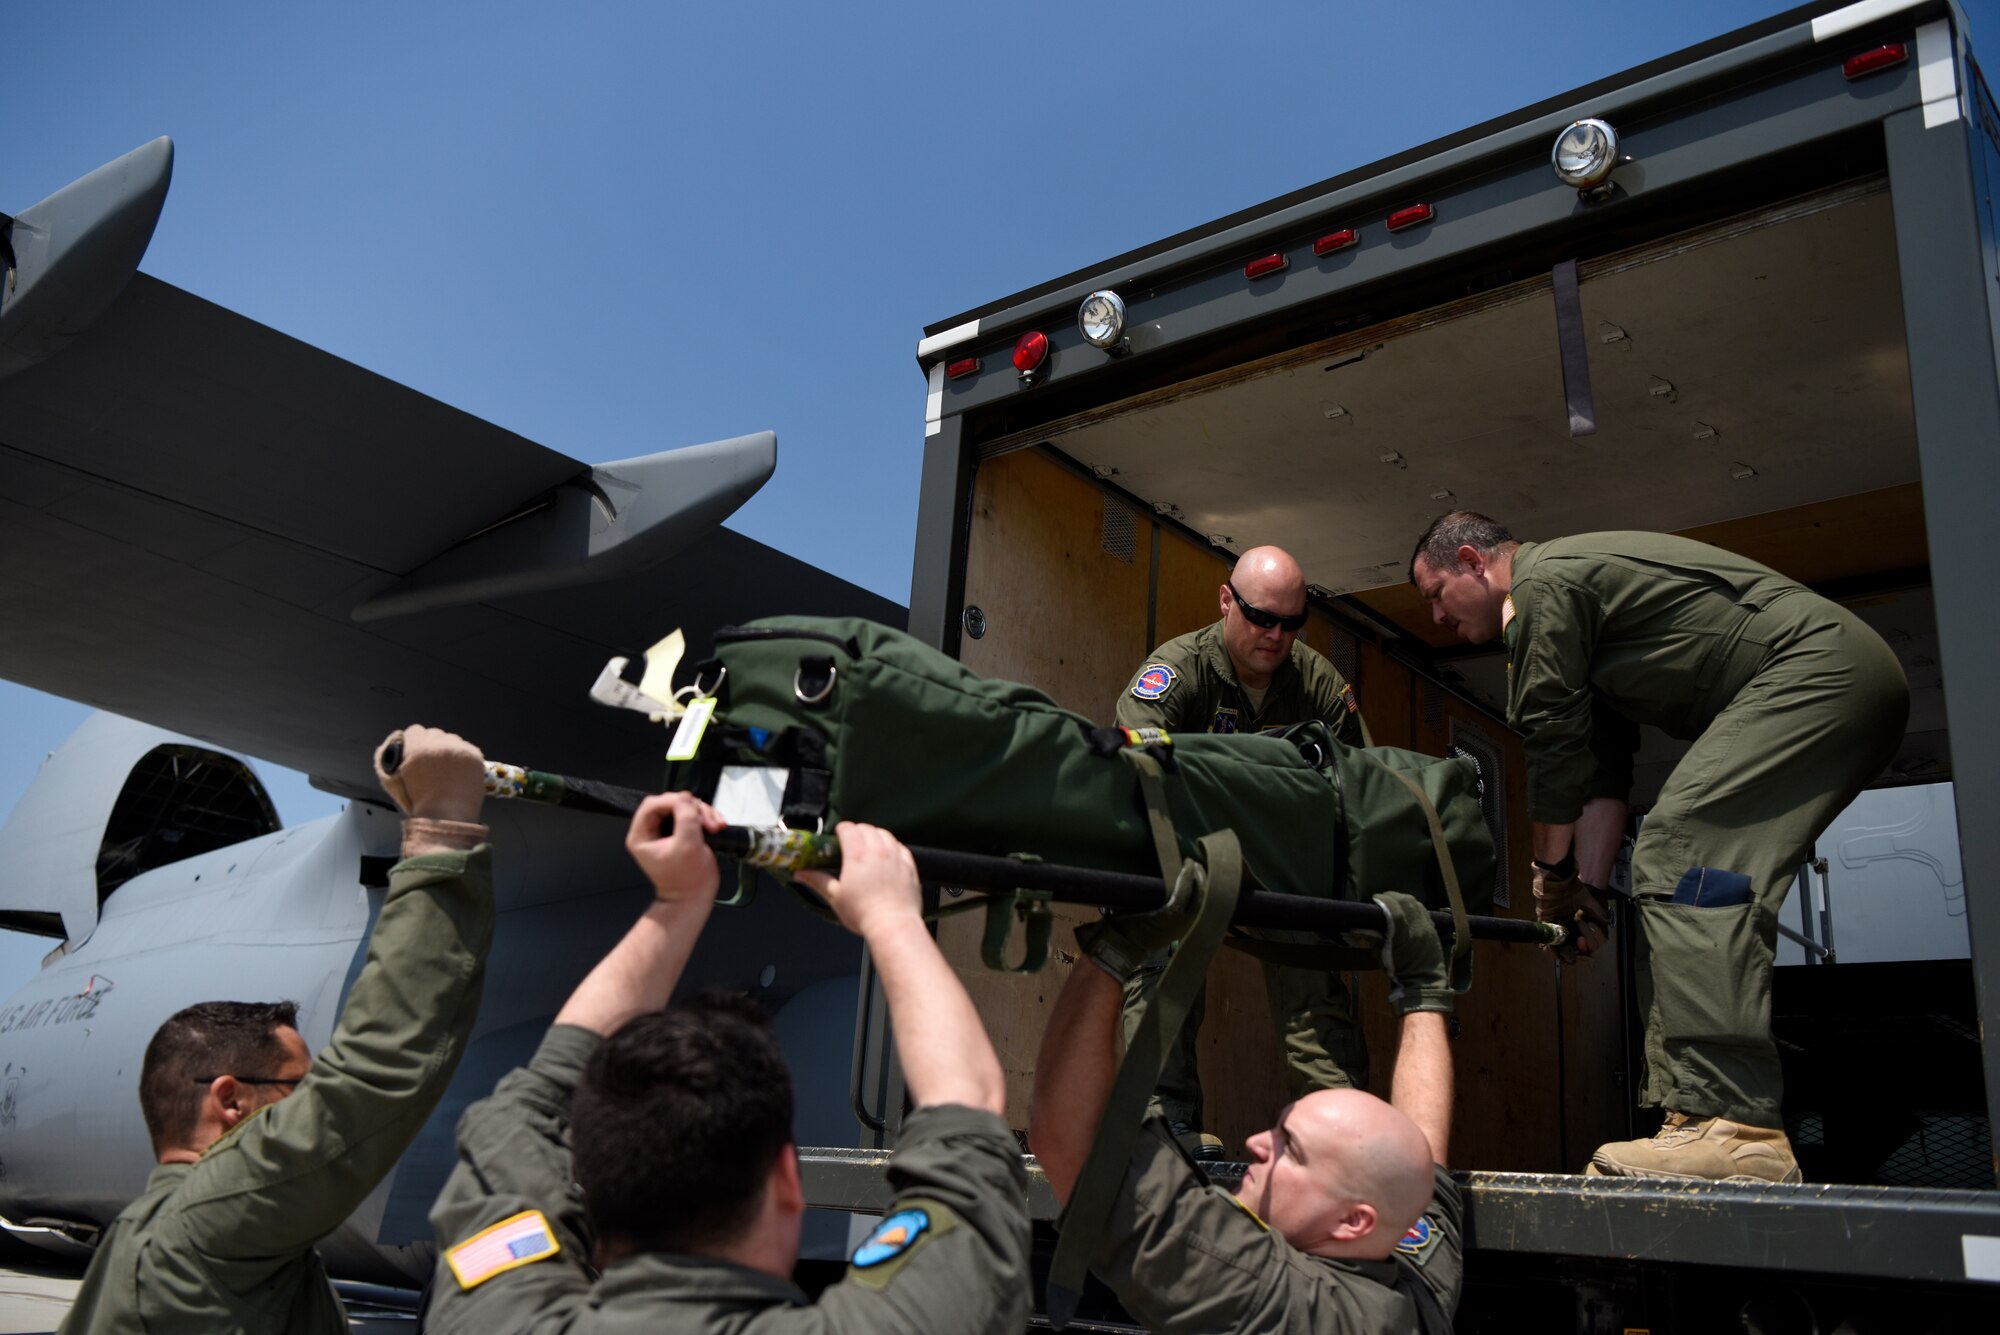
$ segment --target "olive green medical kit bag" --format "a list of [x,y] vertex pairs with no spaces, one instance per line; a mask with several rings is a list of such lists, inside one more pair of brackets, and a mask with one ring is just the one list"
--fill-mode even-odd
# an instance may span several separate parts
[[716,702],[692,759],[671,764],[668,783],[708,798],[762,784],[784,825],[810,830],[853,819],[886,827],[910,844],[1141,874],[1160,872],[1138,768],[1117,754],[1136,747],[1160,761],[1165,801],[1184,855],[1202,836],[1227,828],[1238,833],[1249,880],[1269,891],[1357,899],[1391,889],[1412,893],[1438,909],[1448,907],[1441,853],[1448,849],[1470,913],[1491,905],[1495,850],[1481,807],[1478,768],[1469,757],[1441,759],[1391,747],[1346,747],[1314,723],[1277,735],[1172,734],[1100,728],[1027,686],[985,678],[903,632],[861,619],[780,617],[717,631],[714,657],[695,668],[695,696]]

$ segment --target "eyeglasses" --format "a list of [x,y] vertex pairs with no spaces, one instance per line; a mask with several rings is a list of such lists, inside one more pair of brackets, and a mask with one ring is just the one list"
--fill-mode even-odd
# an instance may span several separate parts
[[[297,1086],[306,1077],[290,1078],[245,1077],[235,1076],[234,1078],[238,1084],[255,1086]],[[206,1086],[221,1076],[193,1077],[193,1084]]]
[[1264,629],[1277,628],[1286,633],[1296,633],[1302,629],[1308,618],[1308,613],[1304,610],[1292,615],[1279,615],[1257,607],[1246,599],[1234,585],[1231,580],[1227,584],[1237,608],[1252,625]]

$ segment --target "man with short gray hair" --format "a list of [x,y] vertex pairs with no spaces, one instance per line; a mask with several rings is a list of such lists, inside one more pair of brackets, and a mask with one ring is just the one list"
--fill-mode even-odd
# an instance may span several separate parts
[[1777,915],[1797,870],[1829,823],[1890,761],[1902,737],[1910,699],[1901,667],[1883,639],[1845,609],[1749,559],[1680,536],[1610,531],[1524,544],[1487,516],[1460,510],[1434,521],[1413,552],[1409,575],[1437,621],[1473,644],[1504,639],[1508,658],[1508,721],[1525,739],[1538,918],[1576,928],[1583,954],[1601,946],[1610,923],[1601,898],[1625,825],[1640,723],[1693,742],[1665,782],[1632,851],[1640,1001],[1647,1011],[1645,1103],[1666,1109],[1665,1124],[1653,1139],[1605,1144],[1593,1154],[1591,1173],[1798,1183],[1801,1173],[1782,1125],[1780,1064],[1769,1026]]

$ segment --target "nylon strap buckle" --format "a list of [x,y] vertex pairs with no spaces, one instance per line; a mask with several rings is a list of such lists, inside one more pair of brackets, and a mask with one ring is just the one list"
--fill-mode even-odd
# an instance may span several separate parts
[[[1016,889],[1003,893],[993,893],[986,896],[984,929],[981,946],[981,960],[986,967],[1001,973],[1028,974],[1040,971],[1048,961],[1054,918],[1049,906],[1052,892],[1026,889]],[[1023,923],[1023,954],[1015,964],[1006,963],[1006,951],[1016,917]]]

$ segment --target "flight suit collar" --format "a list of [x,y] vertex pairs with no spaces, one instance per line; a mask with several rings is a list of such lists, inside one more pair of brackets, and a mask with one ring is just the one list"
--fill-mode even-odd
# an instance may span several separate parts
[[808,1305],[807,1295],[795,1284],[732,1262],[684,1254],[648,1253],[615,1262],[603,1273],[592,1294],[594,1307],[653,1305],[661,1303],[718,1304]]

